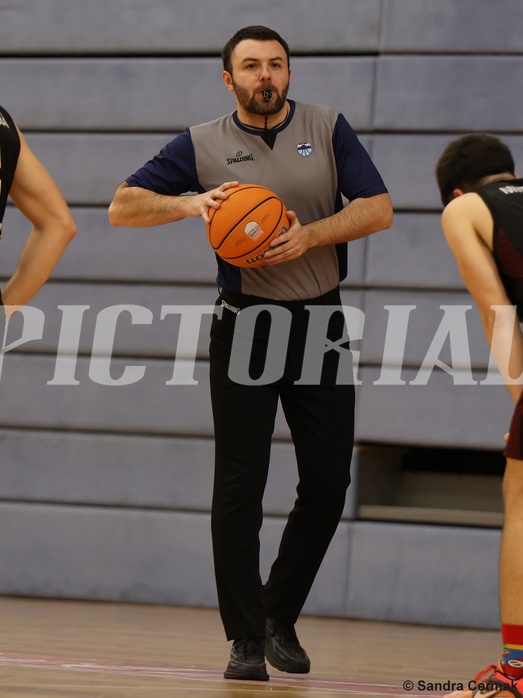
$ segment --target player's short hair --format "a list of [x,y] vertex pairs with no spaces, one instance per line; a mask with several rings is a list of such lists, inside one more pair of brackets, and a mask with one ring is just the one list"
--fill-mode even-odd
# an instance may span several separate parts
[[288,44],[276,31],[261,25],[251,25],[238,30],[230,40],[225,45],[222,51],[222,59],[224,70],[232,74],[232,67],[231,56],[234,49],[241,41],[249,39],[260,41],[276,41],[280,43],[284,49],[286,54],[288,63],[290,63],[290,53]]
[[509,173],[514,175],[515,166],[513,157],[509,148],[498,138],[492,135],[484,133],[472,133],[460,137],[450,142],[445,149],[439,159],[436,166],[436,177],[443,204],[445,207],[453,197],[453,191],[457,188],[467,191],[472,191],[484,177],[502,173]]

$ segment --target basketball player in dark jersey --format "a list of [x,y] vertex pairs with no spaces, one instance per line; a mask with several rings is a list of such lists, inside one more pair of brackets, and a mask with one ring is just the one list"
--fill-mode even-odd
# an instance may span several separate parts
[[[503,485],[505,516],[501,543],[500,582],[501,631],[503,646],[501,661],[479,674],[471,685],[471,689],[448,694],[447,698],[471,698],[475,696],[512,696],[523,698],[523,539],[523,398],[521,377],[523,373],[523,335],[519,324],[523,317],[523,181],[515,173],[514,160],[508,147],[497,138],[487,134],[469,134],[452,141],[437,162],[436,175],[443,203],[442,226],[448,243],[455,257],[463,280],[479,309],[487,341],[515,405],[515,409],[506,442],[505,454],[507,462]],[[476,688],[479,683],[485,684],[482,689]]]
[[[65,200],[50,175],[30,149],[24,137],[7,111],[0,106],[0,234],[8,196],[33,226],[13,274],[0,291],[0,302],[4,307],[0,315],[2,322],[33,297],[47,280],[58,260],[76,232],[75,224]],[[0,343],[4,335],[3,330],[0,334]]]

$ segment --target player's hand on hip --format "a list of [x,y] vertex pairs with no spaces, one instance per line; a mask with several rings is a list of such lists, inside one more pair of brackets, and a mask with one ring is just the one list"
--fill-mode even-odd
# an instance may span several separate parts
[[231,182],[225,182],[215,189],[199,194],[187,197],[189,199],[190,211],[189,215],[196,217],[202,217],[207,224],[209,221],[209,208],[218,209],[223,201],[228,198],[226,190],[232,187],[238,187],[239,181],[233,181]]
[[266,263],[272,265],[298,258],[303,255],[310,246],[310,241],[307,229],[301,225],[294,211],[289,210],[287,213],[290,224],[289,230],[275,238],[265,254]]

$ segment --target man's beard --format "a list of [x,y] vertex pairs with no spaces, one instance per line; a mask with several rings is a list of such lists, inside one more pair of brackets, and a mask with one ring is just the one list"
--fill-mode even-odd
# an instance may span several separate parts
[[246,89],[237,86],[233,81],[233,85],[236,97],[243,109],[249,113],[264,116],[268,116],[276,114],[282,110],[285,104],[288,90],[288,85],[283,89],[281,96],[272,86],[267,86],[262,89],[270,90],[277,97],[269,102],[263,101],[257,101],[256,97],[257,93],[250,95]]

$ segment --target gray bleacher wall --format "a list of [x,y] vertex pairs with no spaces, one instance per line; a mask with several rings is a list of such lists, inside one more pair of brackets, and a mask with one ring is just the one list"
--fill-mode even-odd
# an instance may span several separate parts
[[[213,448],[207,377],[207,339],[212,305],[216,297],[214,261],[201,222],[193,219],[154,229],[112,229],[107,220],[107,207],[118,184],[185,127],[233,110],[235,104],[221,82],[220,48],[236,29],[256,22],[274,27],[289,41],[292,54],[291,98],[339,107],[359,134],[388,184],[396,211],[393,229],[350,244],[349,277],[343,285],[343,300],[350,309],[359,380],[354,475],[345,514],[304,611],[309,614],[481,627],[498,627],[497,566],[501,519],[500,472],[480,469],[458,473],[405,467],[405,456],[439,455],[443,467],[450,450],[499,456],[511,413],[510,397],[502,385],[482,385],[489,359],[478,316],[439,230],[440,203],[433,175],[435,160],[451,137],[473,129],[501,134],[523,163],[523,133],[519,96],[523,90],[523,6],[519,0],[361,0],[269,0],[261,7],[238,0],[0,0],[0,103],[9,110],[71,204],[79,232],[33,305],[36,318],[43,318],[41,337],[8,351],[0,367],[0,594],[216,606],[209,527]],[[278,419],[263,533],[262,566],[266,573],[295,492],[295,465],[287,427]],[[28,233],[27,222],[9,206],[0,249],[0,281],[9,277]],[[199,338],[195,363],[178,306],[199,306],[203,314],[189,325]],[[9,341],[23,331],[21,317],[11,323]],[[427,376],[419,370],[428,355]]]

